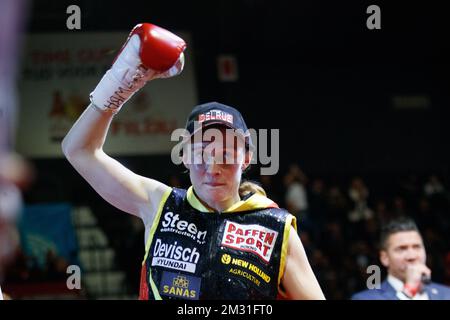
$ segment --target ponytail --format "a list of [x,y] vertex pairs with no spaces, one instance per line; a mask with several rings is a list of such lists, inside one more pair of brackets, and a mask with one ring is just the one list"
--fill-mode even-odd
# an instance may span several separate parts
[[239,187],[239,193],[240,197],[244,197],[250,193],[256,193],[264,196],[267,197],[267,195],[265,191],[261,186],[254,182],[248,181],[242,181]]

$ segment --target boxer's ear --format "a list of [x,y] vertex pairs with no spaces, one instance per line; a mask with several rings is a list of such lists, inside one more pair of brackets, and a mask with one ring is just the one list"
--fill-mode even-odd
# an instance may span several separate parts
[[251,161],[253,157],[253,151],[249,150],[248,149],[245,153],[244,159],[244,163],[242,165],[242,171],[244,171],[248,169],[251,163]]
[[380,257],[379,255],[380,260],[384,267],[388,268],[390,263],[390,260],[388,254],[386,250],[381,250],[380,253]]

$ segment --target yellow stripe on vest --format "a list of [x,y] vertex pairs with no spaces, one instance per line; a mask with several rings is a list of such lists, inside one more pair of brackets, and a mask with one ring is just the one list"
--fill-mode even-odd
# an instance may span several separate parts
[[296,217],[290,214],[289,214],[286,220],[284,228],[283,242],[282,245],[281,254],[280,265],[278,281],[278,287],[284,274],[288,248],[288,244],[291,227],[292,225],[297,232],[297,228]]
[[[172,188],[169,188],[163,195],[159,204],[157,212],[151,228],[150,231],[147,241],[145,249],[145,255],[143,260],[142,265],[144,264],[147,258],[151,244],[159,222],[163,208],[164,205],[167,200],[167,199],[172,191]],[[149,275],[149,280],[152,291],[154,296],[156,300],[162,300],[161,295],[160,297],[159,291],[154,282],[152,278],[151,272],[151,268],[150,270]]]

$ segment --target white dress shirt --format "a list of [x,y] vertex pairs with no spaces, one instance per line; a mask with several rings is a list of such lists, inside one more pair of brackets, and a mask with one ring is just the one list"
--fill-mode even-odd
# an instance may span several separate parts
[[388,283],[393,287],[396,292],[397,297],[401,300],[429,300],[428,294],[425,292],[419,292],[412,298],[410,298],[403,293],[403,289],[404,283],[399,279],[389,274],[387,278]]

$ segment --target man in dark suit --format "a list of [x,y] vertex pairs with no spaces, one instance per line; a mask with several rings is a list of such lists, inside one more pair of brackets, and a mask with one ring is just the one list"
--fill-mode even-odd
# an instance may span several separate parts
[[382,282],[379,289],[371,289],[362,291],[357,293],[352,296],[352,300],[450,300],[450,287],[431,282],[431,271],[426,265],[426,254],[422,238],[414,221],[408,218],[399,218],[390,222],[382,228],[380,240],[380,258],[381,262],[387,269],[388,276],[386,280]]

